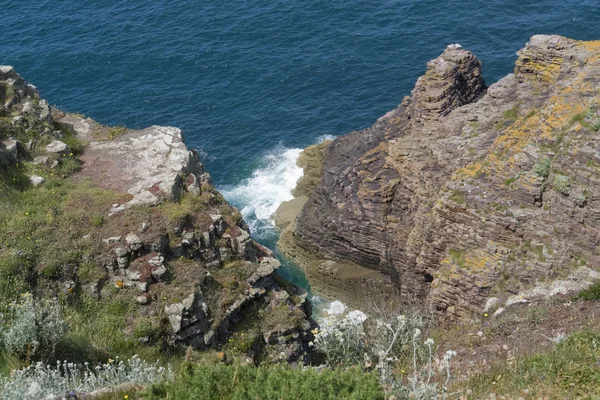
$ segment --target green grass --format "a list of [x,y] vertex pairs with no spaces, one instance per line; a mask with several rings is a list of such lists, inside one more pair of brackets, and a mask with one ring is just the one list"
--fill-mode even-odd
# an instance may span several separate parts
[[465,264],[464,251],[456,249],[449,249],[448,252],[451,258],[458,266],[463,267]]
[[139,314],[135,303],[115,289],[114,293],[105,300],[99,300],[86,294],[64,300],[65,318],[69,325],[69,330],[64,341],[57,350],[61,357],[70,361],[95,363],[117,358],[126,359],[136,354],[148,361],[159,361],[165,364],[182,356],[179,352],[171,351],[166,347],[163,338],[168,336],[166,322],[160,315],[150,318]]
[[597,332],[585,331],[574,334],[550,351],[517,359],[510,365],[504,363],[494,367],[488,372],[475,375],[466,382],[457,384],[458,388],[453,389],[471,390],[472,394],[469,398],[476,399],[487,398],[491,392],[514,398],[522,396],[525,390],[534,397],[551,395],[551,398],[598,398],[600,394],[600,368],[598,362],[600,355],[600,336]]
[[321,371],[310,369],[305,370],[288,366],[258,367],[239,365],[218,365],[214,366],[185,364],[176,381],[153,386],[140,397],[151,400],[166,399],[190,400],[239,399],[283,400],[287,399],[304,400],[347,399],[345,400],[360,399],[384,400],[385,396],[376,375],[372,373],[365,373],[359,369],[337,370],[326,369]]
[[600,283],[595,283],[597,284],[594,284],[588,288],[580,292],[575,296],[575,300],[583,300],[587,301],[600,300]]
[[503,116],[505,120],[516,120],[518,113],[518,105],[515,106],[508,110],[504,111]]
[[53,278],[57,272],[69,274],[75,266],[91,255],[98,244],[82,238],[85,232],[92,229],[97,221],[90,211],[109,207],[113,200],[113,193],[88,186],[84,183],[72,184],[49,173],[45,175],[46,181],[41,187],[22,190],[10,189],[4,192],[4,196],[0,197],[0,244],[11,250],[0,254],[0,288],[3,294],[0,304],[9,302],[24,291],[31,291],[37,285],[36,272],[46,271],[41,277]]
[[466,203],[466,198],[464,194],[460,191],[456,190],[449,196],[449,199],[457,204],[461,204],[461,205]]

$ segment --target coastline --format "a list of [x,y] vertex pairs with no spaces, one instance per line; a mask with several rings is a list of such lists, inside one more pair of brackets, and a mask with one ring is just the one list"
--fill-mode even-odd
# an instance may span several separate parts
[[332,257],[306,244],[295,233],[296,219],[310,196],[320,182],[326,152],[331,140],[326,140],[320,143],[309,146],[301,151],[296,164],[302,168],[304,173],[292,191],[293,199],[282,202],[272,217],[276,225],[281,231],[277,246],[282,253],[298,265],[304,271],[311,286],[313,294],[317,295],[331,301],[341,301],[347,308],[364,310],[368,308],[367,299],[376,294],[392,292],[394,288],[390,277],[379,272],[361,266],[353,262]]

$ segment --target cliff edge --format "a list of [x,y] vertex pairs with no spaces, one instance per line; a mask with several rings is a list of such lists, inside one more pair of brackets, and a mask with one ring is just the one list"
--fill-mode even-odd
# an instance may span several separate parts
[[104,126],[88,118],[55,110],[10,66],[0,66],[0,249],[0,309],[25,293],[61,299],[74,324],[71,328],[86,342],[85,353],[96,352],[107,359],[114,351],[136,352],[152,349],[163,352],[189,346],[199,350],[216,349],[249,357],[254,361],[308,362],[311,330],[315,326],[305,292],[284,280],[277,273],[279,263],[268,250],[253,240],[239,212],[225,201],[213,185],[196,152],[187,148],[178,128],[155,126],[141,130]]
[[[487,88],[481,74],[481,64],[473,54],[457,45],[450,45],[440,57],[427,63],[427,70],[400,106],[379,119],[371,128],[341,136],[325,147],[319,184],[313,190],[293,222],[293,230],[282,236],[281,248],[305,265],[317,265],[313,278],[343,292],[349,281],[357,288],[376,273],[378,282],[401,289],[405,296],[429,303],[439,317],[470,319],[488,310],[581,290],[598,279],[600,233],[597,220],[600,211],[598,169],[600,165],[599,141],[600,119],[600,42],[583,42],[556,36],[537,35],[519,52],[514,72]],[[352,278],[343,277],[350,267],[362,272]]]

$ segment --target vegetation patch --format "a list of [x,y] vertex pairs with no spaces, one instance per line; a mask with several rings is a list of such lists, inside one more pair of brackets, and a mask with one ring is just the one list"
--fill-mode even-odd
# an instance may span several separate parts
[[597,284],[594,284],[588,288],[580,292],[575,296],[575,300],[582,300],[589,301],[600,300],[600,283],[595,283]]
[[514,362],[510,365],[499,365],[494,367],[486,373],[478,374],[459,386],[465,393],[468,389],[471,399],[481,399],[493,393],[515,398],[529,394],[534,398],[549,395],[553,398],[596,398],[600,393],[598,385],[600,378],[600,370],[597,365],[600,354],[600,337],[597,332],[585,331],[577,333],[562,341],[552,350],[547,352],[525,357]]
[[107,136],[109,140],[113,140],[117,138],[127,132],[127,128],[124,126],[116,126],[114,127],[109,129]]
[[184,400],[245,399],[280,400],[292,399],[297,400],[341,399],[356,400],[363,399],[384,400],[385,396],[377,375],[355,368],[344,370],[331,370],[301,369],[288,366],[256,367],[245,365],[221,365],[216,366],[196,365],[186,365],[174,381],[155,385],[142,395],[143,399],[163,399],[168,398]]
[[557,175],[554,180],[554,184],[553,185],[556,191],[565,196],[569,195],[571,191],[571,180],[569,177],[562,175]]

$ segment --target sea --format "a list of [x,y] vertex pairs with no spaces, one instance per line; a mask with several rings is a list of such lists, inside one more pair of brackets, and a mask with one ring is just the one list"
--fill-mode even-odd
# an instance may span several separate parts
[[[374,124],[376,119],[397,106],[425,70],[427,61],[438,56],[449,44],[459,43],[482,60],[484,77],[489,85],[513,70],[517,52],[533,34],[557,34],[584,40],[600,39],[600,2],[596,0],[255,0],[0,0],[0,64],[12,65],[24,77],[39,88],[42,96],[58,108],[84,114],[104,124],[140,128],[156,124],[180,127],[184,132],[187,145],[200,151],[204,165],[228,201],[240,208],[256,239],[274,250],[278,232],[269,218],[281,202],[292,198],[290,191],[303,172],[295,164],[302,147]],[[299,285],[311,289],[301,269],[278,254],[283,263],[282,274]]]

